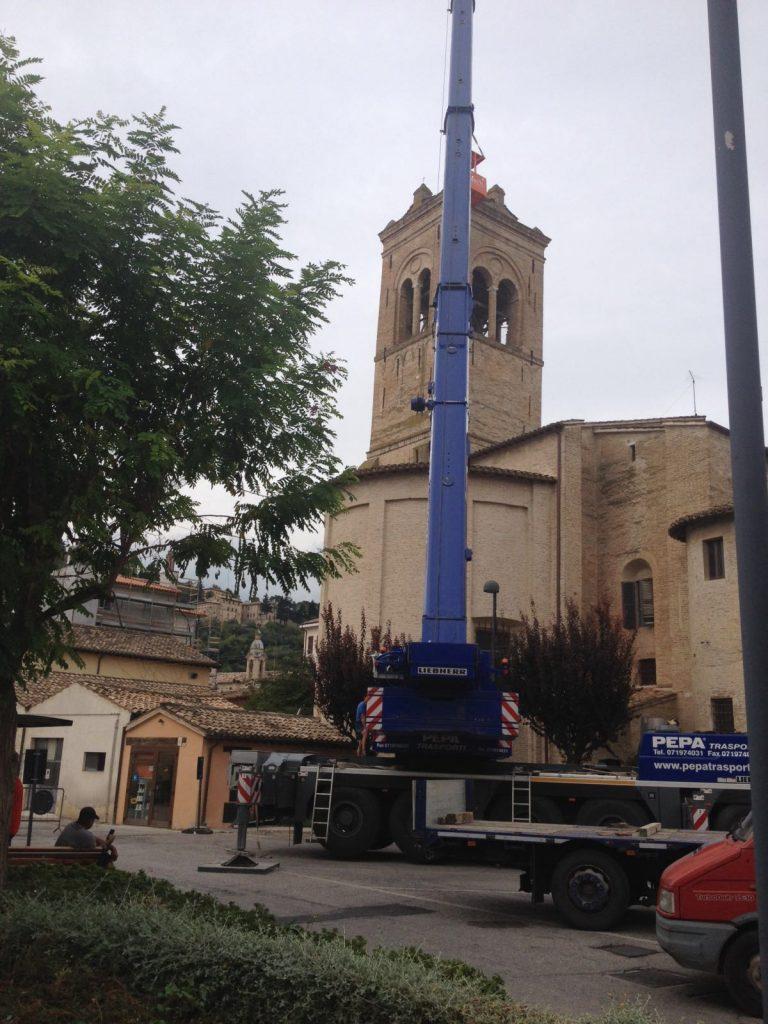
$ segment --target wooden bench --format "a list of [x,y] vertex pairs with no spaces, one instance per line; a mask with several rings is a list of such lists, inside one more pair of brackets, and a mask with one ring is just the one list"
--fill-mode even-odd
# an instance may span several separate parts
[[102,849],[86,850],[79,850],[67,847],[9,846],[9,864],[16,865],[31,863],[93,864],[100,864],[102,860]]

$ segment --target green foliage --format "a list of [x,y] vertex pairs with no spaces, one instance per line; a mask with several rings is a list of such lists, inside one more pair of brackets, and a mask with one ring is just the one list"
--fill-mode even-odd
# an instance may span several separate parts
[[[458,960],[444,960],[415,948],[377,949],[367,953],[363,938],[346,939],[334,931],[307,932],[296,926],[282,926],[258,904],[253,910],[218,903],[211,896],[178,890],[169,883],[120,871],[58,865],[31,865],[11,868],[7,893],[0,899],[0,987],[29,986],[33,999],[46,991],[82,1013],[86,995],[76,979],[100,992],[99,1008],[106,998],[116,1024],[161,1024],[193,1019],[203,1024],[343,1024],[567,1024],[561,1017],[508,1003],[500,980]],[[653,1024],[656,1018],[645,1013],[643,1007],[620,1004],[599,1018],[583,1017],[578,1024]],[[69,1017],[44,1016],[50,1007],[43,1003],[39,1020],[46,1024]],[[154,1016],[144,1013],[151,998]],[[36,1017],[19,1019],[32,1024]]]
[[364,613],[362,614],[359,635],[348,625],[343,625],[340,609],[336,614],[329,603],[321,612],[320,633],[315,659],[312,665],[315,684],[315,702],[326,717],[345,736],[355,739],[355,720],[356,710],[368,687],[374,685],[371,655],[375,652],[406,641],[404,634],[393,636],[389,622],[384,629],[372,626],[369,637]]
[[[313,353],[309,343],[346,280],[339,263],[329,262],[298,268],[280,243],[284,208],[277,193],[245,194],[234,216],[225,218],[205,204],[178,197],[172,165],[175,128],[162,111],[125,120],[103,114],[67,124],[58,124],[34,93],[40,77],[29,74],[11,39],[0,37],[0,473],[3,483],[0,524],[0,677],[7,685],[23,665],[29,672],[48,666],[66,651],[65,611],[95,596],[106,596],[117,573],[139,557],[157,571],[162,556],[151,539],[184,522],[189,532],[170,544],[181,572],[192,562],[203,577],[214,563],[233,566],[238,590],[244,579],[271,581],[287,591],[352,567],[353,549],[300,551],[290,542],[293,531],[314,529],[342,507],[347,481],[332,452],[336,398],[345,373],[331,355]],[[212,524],[201,516],[188,490],[202,482],[221,486],[235,498],[235,514]],[[65,546],[69,557],[66,573],[55,575]]]
[[247,701],[246,706],[249,710],[281,712],[289,714],[299,714],[308,715],[312,714],[314,703],[314,681],[308,666],[302,664],[295,668],[282,670],[278,675],[269,675]]
[[261,628],[261,634],[265,649],[267,660],[267,667],[269,671],[288,672],[301,668],[303,661],[303,635],[301,630],[294,622],[287,622],[267,622]]
[[510,639],[509,660],[511,685],[519,691],[521,712],[536,733],[552,741],[568,763],[581,764],[593,753],[615,741],[632,719],[631,707],[634,635],[624,630],[620,620],[612,616],[608,602],[602,602],[582,616],[574,602],[569,602],[563,619],[548,627],[542,626],[535,614],[530,618],[524,615],[521,632]]

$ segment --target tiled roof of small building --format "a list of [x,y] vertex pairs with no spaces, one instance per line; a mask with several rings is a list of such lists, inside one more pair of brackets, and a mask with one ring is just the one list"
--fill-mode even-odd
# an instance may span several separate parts
[[682,542],[686,541],[688,527],[696,525],[702,525],[732,516],[734,511],[733,504],[722,504],[678,518],[670,525],[668,532],[671,537]]
[[340,746],[350,746],[351,742],[340,734],[334,727],[314,717],[289,715],[273,712],[258,712],[239,709],[231,710],[212,708],[197,708],[166,702],[163,708],[185,722],[212,738],[224,738],[233,737],[241,739],[289,742],[309,742]]
[[45,679],[30,684],[26,690],[17,689],[18,701],[27,708],[32,707],[53,696],[76,682],[132,713],[146,712],[170,701],[195,707],[210,707],[237,711],[237,706],[204,684],[180,683],[111,677],[84,673],[62,672],[51,672]]
[[73,629],[75,650],[111,654],[137,658],[207,666],[214,666],[214,662],[194,647],[173,636],[128,629],[97,626],[73,625]]

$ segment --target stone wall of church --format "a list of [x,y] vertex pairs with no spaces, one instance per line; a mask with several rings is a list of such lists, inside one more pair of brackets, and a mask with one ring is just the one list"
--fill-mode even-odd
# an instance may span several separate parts
[[[686,542],[671,541],[681,547],[686,560],[689,591],[690,652],[693,665],[692,682],[688,691],[681,695],[681,711],[689,728],[706,730],[713,729],[711,702],[713,698],[730,698],[733,702],[735,728],[738,732],[747,729],[743,682],[742,654],[740,637],[737,566],[733,523],[731,519],[688,528]],[[705,579],[703,541],[716,537],[723,537],[725,577],[721,579]]]
[[[391,623],[394,630],[416,638],[420,636],[424,588],[427,511],[427,474],[414,468],[412,472],[365,475],[355,487],[356,502],[327,526],[326,543],[335,544],[344,539],[353,540],[363,551],[357,573],[324,582],[320,601],[341,609],[344,621],[356,627],[363,608],[370,623]],[[470,621],[490,617],[490,599],[481,589],[488,578],[499,581],[498,615],[516,622],[534,600],[541,615],[549,621],[554,611],[555,488],[552,482],[470,474],[467,540],[475,553],[467,573],[467,611]]]
[[593,550],[596,557],[593,572],[597,594],[607,596],[618,613],[621,608],[621,581],[649,577],[653,579],[654,624],[638,628],[636,647],[637,659],[655,659],[658,685],[671,687],[681,693],[690,690],[692,669],[690,650],[687,566],[684,550],[667,533],[670,523],[679,516],[714,505],[713,495],[729,490],[730,480],[721,478],[724,465],[721,451],[728,439],[699,420],[671,421],[653,427],[637,423],[594,425],[590,427],[592,453],[588,437],[584,437],[587,461],[591,461],[594,479],[588,501],[595,528]]

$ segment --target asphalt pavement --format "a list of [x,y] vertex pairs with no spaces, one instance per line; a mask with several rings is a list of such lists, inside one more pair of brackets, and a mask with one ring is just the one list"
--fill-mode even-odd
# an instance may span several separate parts
[[[513,1000],[572,1016],[601,1011],[624,1001],[647,1003],[668,1024],[733,1024],[752,1020],[735,1012],[721,979],[681,968],[656,945],[652,909],[632,909],[623,925],[614,932],[578,932],[563,926],[550,902],[533,906],[528,895],[517,892],[518,871],[479,864],[414,865],[405,860],[394,846],[358,861],[334,861],[316,843],[290,847],[288,829],[250,830],[248,849],[255,856],[279,862],[279,869],[263,876],[200,873],[197,866],[223,863],[236,845],[233,831],[202,835],[187,835],[160,829],[117,826],[118,866],[129,871],[141,868],[184,889],[197,889],[246,907],[260,902],[282,921],[313,928],[334,928],[349,936],[361,935],[373,946],[418,946],[434,954],[464,959],[490,974],[500,974]],[[35,828],[35,844],[54,840],[49,825]]]

